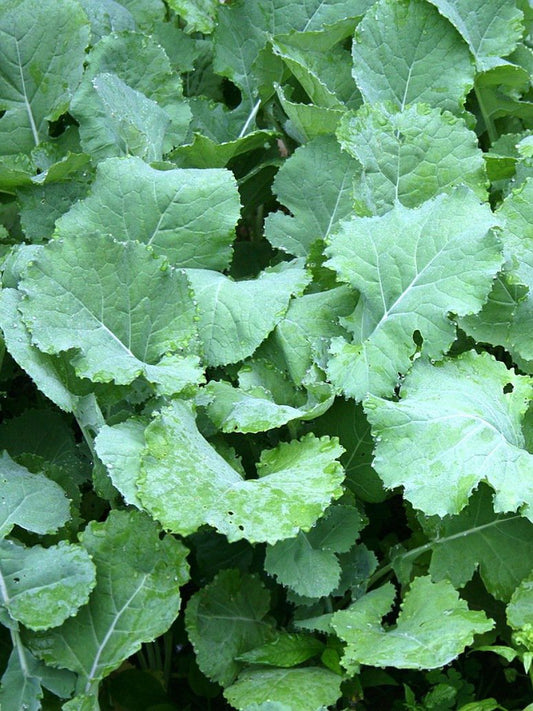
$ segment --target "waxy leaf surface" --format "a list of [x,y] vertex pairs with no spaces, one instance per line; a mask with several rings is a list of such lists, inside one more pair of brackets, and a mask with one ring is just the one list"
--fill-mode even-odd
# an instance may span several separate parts
[[187,280],[183,272],[172,270],[141,245],[134,242],[120,243],[107,236],[77,234],[63,240],[54,240],[41,250],[27,269],[20,288],[26,296],[20,304],[22,315],[31,333],[32,341],[42,352],[55,354],[72,349],[79,352],[71,359],[78,375],[100,382],[130,383],[140,375],[166,389],[181,389],[202,377],[193,357],[181,357],[194,351],[196,338],[195,309]]
[[340,495],[343,472],[336,459],[343,451],[336,440],[326,437],[319,439],[311,435],[263,452],[257,467],[258,479],[246,480],[220,456],[198,431],[190,405],[176,400],[149,425],[145,433],[146,442],[138,485],[139,498],[145,508],[168,529],[186,536],[207,522],[226,535],[231,542],[244,537],[252,542],[267,541],[272,543],[295,535],[301,529],[308,530],[333,499]]
[[158,255],[166,257],[171,264],[178,266],[222,270],[227,268],[231,259],[231,245],[235,237],[235,225],[239,217],[240,205],[236,182],[228,170],[196,170],[192,169],[156,170],[137,157],[109,159],[99,163],[90,196],[74,205],[69,212],[57,221],[56,235],[64,238],[82,231],[86,234],[112,235],[118,241],[137,240],[153,247]]
[[332,619],[332,626],[337,634],[347,645],[341,662],[348,671],[356,671],[359,664],[406,669],[429,669],[441,667],[452,661],[473,641],[474,635],[489,631],[494,624],[483,612],[469,610],[466,602],[460,598],[454,587],[447,581],[432,583],[430,577],[419,577],[414,580],[404,598],[395,627],[385,630],[381,624],[381,618],[390,612],[395,596],[394,587],[389,583],[361,598],[348,609],[336,612]]
[[376,442],[374,467],[388,488],[404,486],[405,496],[414,506],[429,515],[457,514],[466,506],[469,496],[482,480],[494,489],[494,509],[496,513],[520,510],[533,521],[533,482],[531,478],[533,455],[525,450],[521,423],[531,397],[533,385],[527,377],[517,375],[487,354],[466,352],[454,360],[447,360],[435,365],[422,359],[417,361],[402,385],[401,400],[394,402],[370,396],[363,402]]
[[342,224],[340,230],[331,237],[326,253],[330,258],[326,264],[337,272],[339,279],[362,292],[354,314],[344,322],[354,335],[353,344],[337,337],[332,343],[328,372],[332,380],[347,395],[361,400],[367,391],[377,395],[391,395],[398,381],[398,374],[407,372],[416,349],[414,335],[416,330],[423,340],[421,351],[432,358],[440,357],[452,345],[456,330],[448,315],[449,311],[461,315],[479,311],[487,297],[494,277],[502,261],[498,241],[489,229],[497,223],[488,206],[482,205],[472,193],[461,187],[449,196],[441,195],[415,209],[408,209],[397,203],[386,215],[367,218],[355,218]]

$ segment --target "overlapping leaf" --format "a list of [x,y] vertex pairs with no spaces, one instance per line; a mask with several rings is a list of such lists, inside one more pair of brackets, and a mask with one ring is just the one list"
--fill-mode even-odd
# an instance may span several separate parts
[[237,282],[217,272],[209,270],[187,270],[199,311],[198,330],[203,344],[205,360],[211,366],[224,365],[237,362],[251,355],[274,328],[284,315],[288,307],[291,296],[301,294],[310,279],[303,266],[302,259],[263,271],[256,279]]
[[236,184],[232,175],[226,170],[156,170],[136,157],[122,159],[113,157],[99,164],[90,196],[74,205],[57,223],[56,234],[61,238],[80,232],[87,234],[111,235],[119,241],[136,240],[152,246],[158,255],[165,256],[172,265],[222,270],[228,267],[231,257],[231,245],[235,237],[234,228],[239,217],[240,205]]
[[475,635],[490,630],[494,623],[479,611],[471,611],[449,582],[432,583],[430,577],[418,577],[413,582],[402,603],[396,626],[385,631],[381,624],[381,618],[390,612],[395,596],[394,587],[389,583],[368,594],[353,604],[351,608],[336,612],[332,619],[332,625],[339,637],[347,643],[341,663],[349,671],[356,671],[359,664],[407,669],[433,669],[447,664],[459,655],[467,645],[471,644]]
[[356,30],[352,53],[354,62],[353,74],[359,88],[368,104],[391,101],[401,110],[413,103],[424,103],[457,113],[474,81],[474,69],[467,46],[454,28],[439,13],[434,7],[422,0],[380,0],[368,11]]
[[82,75],[85,52],[89,37],[89,25],[80,5],[72,0],[59,0],[53,3],[43,3],[38,0],[24,0],[10,7],[9,3],[0,13],[0,108],[6,111],[0,119],[0,139],[3,153],[27,152],[48,138],[48,121],[55,121],[68,109],[71,92],[77,87]]
[[400,373],[407,372],[416,349],[414,335],[417,331],[422,340],[421,351],[433,359],[439,357],[453,344],[455,328],[447,313],[465,314],[479,311],[487,297],[494,277],[502,261],[497,239],[489,230],[497,223],[488,206],[480,204],[473,194],[462,188],[449,195],[441,195],[415,209],[408,209],[398,204],[384,216],[355,219],[343,223],[338,233],[332,236],[326,253],[330,258],[327,264],[338,273],[339,278],[360,291],[362,296],[353,315],[345,322],[355,336],[353,344],[337,337],[332,343],[328,372],[333,382],[347,395],[360,399],[368,392],[380,395],[392,394]]
[[2,590],[1,601],[13,619],[34,630],[40,630],[58,626],[68,617],[74,615],[81,606],[87,603],[91,591],[95,584],[95,569],[90,557],[84,549],[76,545],[70,545],[63,541],[57,545],[46,549],[38,546],[27,548],[11,540],[0,541],[0,577],[2,581]]
[[482,480],[494,489],[494,509],[496,513],[513,512],[520,508],[529,519],[533,521],[533,485],[530,474],[533,456],[525,450],[521,423],[533,391],[529,377],[517,375],[487,354],[467,352],[454,359],[435,364],[420,358],[404,381],[399,402],[391,402],[370,395],[364,403],[376,442],[374,466],[387,487],[404,486],[404,496],[417,508],[430,515],[456,514],[466,506],[469,496]]
[[186,615],[186,625],[190,640],[195,649],[199,666],[208,677],[225,686],[233,682],[244,665],[235,659],[241,654],[274,639],[275,635],[274,627],[267,617],[270,605],[270,594],[256,577],[249,575],[242,575],[236,570],[225,570],[218,574],[212,582],[205,586],[191,598],[187,606]]
[[327,238],[341,220],[349,216],[353,209],[353,182],[360,174],[360,168],[357,162],[341,151],[338,144],[333,137],[320,137],[301,147],[289,158],[277,174],[274,183],[274,189],[280,201],[291,210],[292,216],[279,212],[269,215],[265,224],[265,235],[273,246],[300,257],[307,255],[313,242]]
[[121,243],[102,235],[92,235],[88,240],[82,233],[63,240],[54,240],[36,254],[19,286],[25,296],[19,307],[34,344],[43,352],[55,354],[70,350],[78,351],[72,360],[78,375],[102,382],[130,383],[141,374],[165,391],[178,391],[201,378],[196,357],[187,354],[194,353],[196,336],[195,309],[185,274],[171,269],[149,252],[145,246],[133,242]]
[[226,535],[230,541],[246,538],[251,541],[267,541],[272,543],[293,536],[301,529],[308,530],[332,500],[340,495],[343,472],[336,459],[343,452],[336,440],[326,437],[319,439],[311,435],[264,452],[257,466],[258,479],[246,480],[217,453],[198,431],[190,408],[185,402],[176,401],[155,418],[145,431],[146,446],[141,459],[141,473],[137,483],[137,495],[143,506],[169,530],[188,535],[207,522]]
[[460,184],[469,186],[481,199],[486,197],[486,180],[482,154],[478,147],[476,134],[468,128],[463,120],[446,111],[442,112],[425,104],[414,104],[399,112],[392,102],[364,106],[356,112],[348,112],[342,117],[337,133],[341,146],[363,165],[363,175],[359,198],[366,201],[373,214],[387,212],[397,200],[408,207],[414,207],[442,192]]
[[[96,564],[97,584],[87,605],[80,610],[75,618],[69,619],[60,627],[31,638],[30,646],[33,652],[47,663],[74,671],[78,674],[77,692],[95,696],[99,681],[140,648],[141,644],[151,640],[166,631],[178,613],[180,606],[180,588],[188,579],[188,567],[185,561],[187,551],[182,544],[170,536],[160,539],[160,530],[154,522],[139,512],[113,511],[104,523],[91,522],[81,537],[81,542]],[[87,629],[93,630],[90,636],[85,633]]]

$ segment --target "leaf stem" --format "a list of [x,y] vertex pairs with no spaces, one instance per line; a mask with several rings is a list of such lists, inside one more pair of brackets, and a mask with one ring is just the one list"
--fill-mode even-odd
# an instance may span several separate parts
[[251,123],[254,119],[260,107],[261,103],[261,99],[258,99],[256,103],[252,108],[245,123],[238,136],[238,138],[242,138],[246,133]]

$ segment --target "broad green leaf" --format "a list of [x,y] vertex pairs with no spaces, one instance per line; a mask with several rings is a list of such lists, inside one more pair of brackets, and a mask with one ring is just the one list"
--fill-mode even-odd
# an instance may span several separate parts
[[294,33],[274,39],[272,45],[275,56],[281,58],[304,89],[312,104],[329,108],[341,108],[346,107],[354,109],[361,105],[361,97],[351,75],[348,51],[339,44],[329,47],[320,46],[320,39],[326,32],[294,32]]
[[244,537],[252,542],[266,541],[272,543],[295,535],[301,529],[308,530],[332,500],[341,494],[342,468],[335,460],[343,452],[336,440],[328,438],[317,439],[312,434],[263,452],[256,466],[258,479],[246,480],[220,456],[198,431],[193,414],[186,403],[176,400],[155,418],[145,431],[146,445],[141,463],[141,476],[138,482],[138,495],[144,507],[168,529],[186,536],[207,522],[226,535],[231,542]]
[[[89,89],[90,83],[103,73],[115,75],[130,88],[140,93],[163,110],[170,120],[163,147],[163,152],[167,152],[170,148],[183,142],[191,119],[191,113],[186,101],[183,97],[181,80],[179,74],[173,71],[168,57],[163,48],[150,36],[134,32],[114,33],[105,37],[93,48],[88,57],[88,67],[84,73],[82,93],[88,101],[97,88],[93,85],[93,93]],[[86,136],[81,123],[82,136]],[[87,114],[86,109],[82,116]]]
[[323,414],[330,406],[334,399],[330,386],[325,383],[308,387],[308,395],[307,400],[301,407],[294,407],[290,405],[276,402],[271,392],[262,387],[256,387],[248,391],[233,387],[230,383],[213,381],[207,385],[205,391],[210,400],[207,406],[207,414],[216,426],[224,432],[260,432],[279,427],[295,420],[311,420]]
[[301,147],[286,161],[276,176],[273,187],[279,201],[291,211],[291,216],[280,211],[270,214],[265,221],[265,236],[273,246],[300,257],[307,256],[312,243],[320,239],[326,239],[335,229],[340,221],[353,213],[353,183],[360,175],[360,165],[341,150],[336,140],[330,136],[319,137]]
[[91,44],[94,45],[103,37],[113,32],[118,32],[135,29],[135,21],[132,15],[124,5],[114,0],[78,0],[86,14],[91,26],[92,40]]
[[[504,200],[498,212],[503,219],[502,241],[505,255],[510,265],[510,274],[511,288],[517,284],[525,286],[529,290],[526,298],[516,299],[508,314],[511,318],[506,331],[502,329],[491,334],[486,333],[490,338],[489,342],[501,344],[513,354],[527,360],[533,360],[533,340],[530,333],[529,324],[533,309],[533,235],[532,222],[533,179],[528,178],[520,188],[513,192]],[[496,321],[493,308],[489,314]],[[519,291],[517,296],[524,293]]]
[[247,706],[243,711],[292,711],[291,707],[281,703],[275,702],[267,701],[260,704],[254,704]]
[[336,612],[333,616],[332,625],[338,636],[347,644],[342,660],[343,666],[350,672],[356,671],[359,664],[383,667],[396,667],[402,669],[432,669],[446,665],[458,656],[473,641],[474,635],[489,631],[495,624],[481,611],[471,611],[451,584],[445,580],[434,584],[429,577],[417,577],[412,583],[402,603],[400,612],[395,626],[386,630],[382,627],[381,618],[390,612],[395,596],[394,587],[389,583],[366,595],[353,604],[349,609]]
[[197,32],[201,32],[205,34],[210,34],[215,28],[216,24],[217,12],[220,5],[219,0],[168,0],[169,7],[177,13],[186,22],[185,29],[188,33]]
[[343,285],[324,292],[309,293],[292,300],[284,317],[277,325],[270,338],[272,348],[282,357],[283,365],[287,370],[296,385],[301,384],[315,359],[322,365],[322,358],[330,339],[336,336],[345,335],[345,329],[339,325],[340,320],[352,312],[357,302],[357,293]]
[[0,141],[3,153],[27,152],[48,138],[48,122],[56,120],[68,109],[71,94],[81,79],[86,48],[89,37],[89,25],[86,17],[78,3],[71,0],[23,0],[12,7],[8,6],[0,11],[0,108],[6,111],[0,120]]
[[197,662],[201,670],[211,679],[225,686],[234,681],[244,664],[235,659],[241,654],[274,639],[276,635],[272,624],[266,617],[270,607],[270,594],[256,577],[248,574],[242,575],[236,570],[224,570],[217,575],[214,580],[192,596],[187,606],[185,620],[188,636],[195,650]]
[[304,143],[322,135],[334,134],[344,110],[337,108],[333,109],[309,104],[297,103],[291,100],[290,86],[283,88],[279,84],[275,88],[279,101],[289,120],[284,126],[286,132],[299,143]]
[[0,457],[0,537],[6,537],[15,525],[35,533],[44,534],[54,532],[66,523],[70,517],[70,506],[63,489],[54,482],[39,474],[33,474],[13,461],[5,451]]
[[71,359],[78,375],[100,382],[130,383],[140,375],[159,386],[163,392],[178,391],[199,380],[201,374],[193,356],[187,355],[195,346],[195,309],[184,272],[169,269],[165,262],[149,252],[146,247],[135,242],[120,243],[107,236],[78,233],[64,239],[54,240],[36,254],[19,286],[25,296],[19,306],[23,318],[31,333],[32,342],[44,353],[56,354],[72,349],[78,352]]
[[468,44],[480,70],[491,68],[493,57],[505,57],[513,51],[523,31],[522,19],[524,14],[516,7],[515,1],[501,0],[428,0],[436,6],[440,13],[450,21]]
[[342,677],[322,667],[306,667],[294,669],[276,669],[262,670],[252,669],[243,671],[235,683],[224,691],[224,695],[230,704],[241,711],[248,708],[252,703],[263,704],[270,702],[281,704],[283,709],[285,704],[293,711],[320,711],[324,708],[334,705],[341,695],[340,686]]
[[98,456],[105,465],[110,478],[113,484],[123,496],[125,503],[143,509],[142,504],[137,495],[137,483],[140,473],[140,458],[145,445],[144,432],[145,426],[142,422],[131,419],[112,427],[106,425],[100,429],[94,443]]
[[376,442],[374,466],[387,488],[404,486],[404,496],[417,508],[429,515],[457,514],[466,506],[469,496],[482,480],[494,489],[494,509],[496,513],[514,512],[520,507],[524,515],[533,520],[533,485],[530,474],[533,456],[525,450],[521,423],[533,391],[529,377],[517,375],[487,354],[469,351],[456,358],[433,364],[423,359],[418,360],[402,385],[401,400],[394,402],[370,396],[363,402]]
[[455,337],[455,326],[448,316],[449,311],[461,316],[479,311],[485,301],[502,260],[498,241],[489,229],[498,224],[488,205],[482,205],[470,191],[459,188],[449,195],[441,195],[414,209],[407,208],[398,203],[385,215],[368,218],[354,218],[341,224],[340,230],[331,237],[326,253],[330,258],[326,265],[335,270],[339,278],[362,293],[354,314],[344,324],[353,331],[353,344],[336,337],[332,342],[328,372],[332,381],[348,396],[361,400],[367,392],[383,396],[392,394],[401,373],[407,372],[417,348],[414,336],[416,331],[423,341],[420,351],[431,358],[439,358],[449,349]]
[[112,511],[104,523],[92,521],[80,537],[81,543],[90,555],[96,567],[97,583],[86,606],[60,627],[31,637],[30,644],[31,650],[46,663],[75,671],[79,675],[76,692],[94,695],[100,680],[140,648],[141,644],[152,640],[165,632],[178,614],[180,607],[180,587],[188,581],[188,568],[185,558],[187,551],[183,545],[171,536],[160,537],[160,528],[145,515],[135,511]]
[[435,530],[431,533],[430,542],[432,553],[429,571],[434,580],[448,579],[457,588],[462,587],[470,580],[477,568],[488,591],[498,599],[507,601],[523,578],[533,569],[533,524],[519,515],[496,516],[492,510],[490,490],[485,487],[472,495],[468,507],[455,517],[447,517],[435,523]]
[[280,633],[274,640],[240,654],[236,659],[251,664],[256,664],[286,668],[294,667],[321,653],[324,648],[324,644],[316,638],[309,635],[284,633]]
[[0,542],[0,577],[2,581],[2,603],[7,609],[11,617],[33,630],[42,630],[62,624],[66,618],[74,615],[81,606],[87,603],[89,595],[95,584],[95,568],[87,552],[78,545],[71,545],[64,541],[45,549],[40,546],[26,548],[14,541],[6,540]]
[[155,101],[148,98],[142,93],[130,87],[114,73],[105,72],[98,74],[80,86],[72,100],[71,111],[80,126],[80,135],[83,149],[92,156],[94,160],[102,160],[109,157],[125,155],[136,155],[149,162],[162,160],[164,142],[171,123],[170,117]]
[[372,212],[380,214],[387,211],[398,201],[407,207],[414,207],[442,192],[460,184],[467,185],[482,199],[486,199],[486,181],[483,155],[479,148],[476,134],[468,128],[462,119],[423,104],[414,104],[398,112],[395,105],[390,103],[363,106],[358,112],[348,112],[342,117],[337,133],[342,148],[359,161],[363,167],[362,184],[357,199],[366,201]]
[[0,684],[0,704],[3,709],[11,709],[19,711],[38,711],[42,709],[41,700],[43,695],[41,687],[45,687],[61,698],[66,698],[72,694],[75,682],[75,677],[70,671],[48,668],[34,657],[28,649],[24,647],[17,636],[17,643],[10,656]]
[[220,273],[209,270],[188,269],[187,274],[193,289],[199,312],[198,330],[203,344],[205,360],[211,366],[224,365],[237,362],[251,355],[286,313],[291,296],[301,294],[310,279],[300,259],[263,271],[257,279],[236,282]]
[[328,595],[339,585],[341,569],[336,553],[346,552],[353,546],[363,525],[362,519],[357,510],[346,506],[332,506],[324,518],[321,518],[308,533],[299,532],[298,537],[280,541],[272,546],[267,546],[265,561],[265,571],[275,577],[278,582],[290,588],[300,595],[312,598]]
[[294,3],[290,0],[246,1],[240,0],[230,5],[225,5],[219,9],[217,26],[214,33],[215,47],[214,67],[216,72],[228,78],[241,89],[244,103],[251,107],[255,102],[259,88],[252,67],[257,56],[266,43],[269,37],[288,33],[294,30],[308,32],[320,30],[324,27],[360,17],[372,3],[372,0],[359,0],[355,2],[328,0],[309,0],[304,3]]
[[53,356],[43,353],[32,345],[30,334],[21,319],[18,309],[23,296],[15,289],[9,289],[3,288],[0,293],[0,327],[3,333],[6,346],[10,354],[18,364],[32,379],[46,396],[59,407],[67,412],[74,412],[79,407],[79,397],[69,387],[69,380],[65,363]]
[[60,238],[79,233],[104,235],[111,234],[118,241],[139,241],[153,247],[158,255],[166,257],[172,265],[221,270],[228,268],[231,258],[231,246],[235,236],[235,225],[239,217],[240,205],[236,182],[230,172],[225,170],[156,170],[137,157],[108,159],[98,165],[96,177],[88,197],[74,205],[57,223],[56,233]]
[[458,33],[434,7],[421,0],[380,0],[368,11],[356,30],[352,52],[354,61],[353,72],[357,84],[367,103],[392,102],[401,110],[411,103],[424,103],[457,113],[474,83],[474,67],[467,47]]
[[92,694],[91,695],[79,694],[61,706],[61,711],[100,711],[100,708],[97,696]]

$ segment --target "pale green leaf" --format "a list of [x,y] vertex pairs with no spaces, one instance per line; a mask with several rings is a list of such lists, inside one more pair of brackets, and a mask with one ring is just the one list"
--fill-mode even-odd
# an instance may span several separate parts
[[273,347],[282,358],[285,367],[296,385],[301,384],[315,359],[322,365],[321,359],[331,338],[347,334],[338,322],[352,312],[357,302],[357,294],[345,285],[326,291],[306,294],[292,300],[284,317],[277,325],[270,338]]
[[100,73],[81,85],[71,101],[71,112],[79,123],[82,148],[96,160],[102,160],[108,157],[124,155],[136,155],[147,161],[156,161],[162,158],[164,141],[171,122],[169,115],[153,100],[149,99],[142,93],[130,87],[116,75],[111,73]]
[[228,268],[231,258],[231,246],[235,236],[235,224],[239,218],[240,204],[236,182],[231,173],[225,170],[156,170],[137,157],[125,158],[112,158],[100,163],[89,197],[75,204],[57,223],[56,236],[64,237],[81,232],[88,234],[112,235],[119,241],[135,240],[152,246],[157,254],[166,257],[172,265],[221,270]]
[[504,200],[497,213],[503,219],[502,240],[505,255],[507,259],[506,270],[501,278],[500,283],[496,283],[486,306],[478,316],[465,319],[461,326],[479,340],[503,346],[517,359],[533,360],[533,340],[529,326],[533,310],[533,231],[532,222],[533,178],[528,178],[521,186]]
[[533,652],[533,577],[530,573],[515,590],[507,607],[506,614],[508,623],[515,632],[514,636],[514,640],[525,647],[529,652]]
[[490,68],[492,57],[505,57],[513,51],[523,32],[522,22],[523,12],[516,7],[516,3],[505,0],[429,0],[456,28],[468,44],[480,70]]
[[78,375],[100,382],[130,383],[141,374],[150,382],[158,384],[163,392],[176,392],[199,380],[201,373],[192,355],[188,355],[196,346],[195,308],[184,273],[170,269],[143,246],[134,242],[120,243],[107,236],[77,233],[64,240],[54,240],[37,252],[19,286],[25,296],[19,306],[23,318],[31,333],[32,342],[44,353],[56,354],[72,349],[78,352],[71,359]]
[[166,10],[163,0],[121,0],[121,4],[126,7],[134,18],[137,26],[148,34],[152,29],[155,23],[164,19]]
[[318,667],[307,667],[294,669],[247,670],[241,673],[237,681],[223,692],[230,704],[241,711],[248,708],[252,703],[263,704],[270,702],[286,705],[293,711],[320,711],[324,708],[333,706],[341,695],[340,686],[342,677],[324,668]]
[[360,175],[360,165],[342,150],[336,140],[330,136],[319,137],[297,149],[278,172],[274,181],[273,187],[279,201],[291,211],[291,216],[280,211],[269,215],[265,223],[265,236],[273,246],[300,257],[307,256],[312,243],[320,239],[326,239],[335,229],[340,221],[353,213],[353,183]]
[[[163,145],[163,152],[168,152],[173,146],[181,144],[185,138],[191,118],[191,112],[183,96],[181,78],[173,69],[166,53],[156,40],[145,34],[134,32],[115,32],[101,40],[92,50],[88,57],[88,66],[84,74],[82,93],[88,100],[92,94],[89,88],[90,83],[101,74],[115,75],[129,88],[138,92],[164,110],[170,121]],[[87,116],[87,111],[81,106],[82,116]],[[82,137],[87,136],[81,124]],[[114,108],[119,110],[123,107],[119,104]],[[79,106],[76,100],[73,105]]]
[[490,490],[484,487],[472,495],[468,507],[455,517],[447,517],[435,523],[437,529],[430,536],[432,555],[429,571],[434,580],[448,579],[457,588],[463,587],[471,578],[477,568],[488,591],[496,598],[507,601],[523,578],[533,569],[533,524],[519,515],[504,516],[500,515],[496,516],[492,510]]
[[205,361],[212,366],[237,362],[251,355],[286,313],[291,296],[301,294],[310,279],[303,266],[302,259],[263,271],[256,279],[236,282],[222,274],[209,270],[186,270],[198,305],[199,316],[198,329],[203,344]]
[[62,711],[101,711],[97,696],[93,694],[89,695],[81,694],[76,696],[61,706]]
[[438,358],[448,350],[455,337],[455,326],[448,316],[449,311],[461,316],[479,311],[485,301],[502,260],[498,241],[489,229],[498,223],[488,205],[482,205],[470,191],[459,188],[449,195],[441,195],[414,209],[409,209],[398,203],[385,215],[368,218],[355,218],[342,224],[337,234],[332,235],[326,253],[330,258],[326,264],[337,272],[339,279],[362,292],[354,314],[344,323],[353,333],[353,344],[336,337],[332,343],[328,372],[333,382],[347,395],[361,400],[367,392],[379,395],[391,395],[401,373],[407,372],[417,348],[414,337],[416,331],[423,340],[421,351],[432,358]]
[[349,111],[342,117],[337,133],[342,148],[362,163],[363,172],[360,196],[356,192],[356,198],[366,201],[373,214],[387,212],[397,200],[408,207],[414,207],[442,192],[460,184],[468,185],[481,199],[486,199],[486,181],[483,154],[479,148],[476,134],[468,128],[462,119],[423,104],[414,104],[399,112],[393,104],[389,103],[364,106],[355,113]]
[[252,67],[260,51],[265,45],[269,37],[288,33],[294,30],[306,32],[320,30],[324,27],[360,17],[372,3],[372,0],[358,0],[357,2],[345,0],[308,0],[303,3],[295,3],[290,0],[276,0],[245,2],[241,0],[219,8],[217,25],[214,33],[215,47],[214,67],[216,72],[227,77],[241,89],[244,102],[251,107],[255,102],[259,88]]
[[43,242],[52,237],[56,221],[69,210],[76,201],[82,199],[87,195],[88,183],[87,177],[72,176],[67,182],[28,186],[17,190],[17,198],[20,205],[20,214],[21,226],[27,239],[34,244]]
[[0,536],[5,537],[12,529],[16,525],[35,533],[44,534],[54,532],[66,523],[70,517],[70,505],[65,493],[61,487],[41,474],[33,474],[13,461],[5,451],[0,457]]
[[220,4],[219,0],[168,0],[167,4],[173,10],[186,22],[185,31],[190,33],[197,32],[201,32],[207,34],[211,33],[215,28],[218,8]]
[[121,4],[115,0],[78,0],[86,14],[91,26],[92,40],[91,44],[94,45],[103,37],[113,32],[117,32],[135,29],[135,21],[132,15],[123,4]]
[[274,133],[270,131],[256,131],[234,139],[217,142],[208,136],[195,132],[191,143],[179,146],[168,155],[168,160],[183,168],[198,168],[205,169],[224,168],[232,159],[254,150],[263,149],[271,143]]
[[423,359],[418,360],[402,385],[401,400],[394,402],[370,396],[363,402],[376,442],[374,466],[387,488],[404,486],[404,496],[417,508],[429,515],[457,514],[465,507],[473,490],[483,481],[494,489],[494,509],[496,513],[513,512],[522,507],[524,515],[533,520],[533,485],[530,474],[533,456],[525,450],[521,422],[533,391],[533,385],[527,377],[517,375],[486,353],[478,354],[472,351],[464,353],[455,359],[433,364]]
[[411,103],[424,103],[457,113],[474,81],[474,67],[467,47],[458,33],[432,6],[421,0],[380,0],[369,10],[356,30],[352,51],[354,63],[353,68],[354,77],[367,103],[392,102],[401,110]]
[[42,630],[62,624],[66,618],[75,614],[79,607],[87,603],[91,591],[95,584],[95,568],[87,552],[79,546],[62,541],[57,545],[45,549],[40,546],[26,548],[14,541],[5,540],[0,542],[0,573],[3,604],[7,609],[11,617],[33,630]]
[[412,583],[402,603],[400,612],[395,626],[386,630],[381,626],[381,618],[389,612],[394,600],[394,587],[389,583],[361,598],[348,609],[336,612],[333,617],[332,625],[339,637],[347,644],[341,662],[348,671],[356,671],[359,664],[383,667],[396,667],[402,669],[432,669],[446,665],[458,656],[473,641],[474,635],[489,631],[495,622],[488,619],[482,611],[471,611],[448,581],[433,583],[429,577],[417,577]]
[[62,698],[66,698],[72,694],[75,682],[74,675],[69,671],[49,668],[35,658],[27,648],[23,646],[17,634],[15,648],[13,649],[2,677],[0,687],[0,704],[2,709],[17,711],[41,711],[42,687],[46,688]]
[[211,679],[225,686],[232,682],[244,665],[236,659],[239,655],[257,647],[275,638],[275,632],[271,623],[266,618],[270,605],[270,594],[257,578],[248,574],[242,575],[236,570],[224,570],[217,575],[214,580],[192,596],[187,606],[185,620],[188,636],[195,650],[197,662],[201,670]]
[[106,425],[100,429],[94,443],[98,456],[105,465],[113,485],[122,495],[126,503],[141,509],[143,508],[137,494],[137,483],[140,473],[140,460],[142,451],[145,446],[144,432],[145,426],[142,422],[131,419],[112,427]]
[[180,587],[188,581],[188,568],[185,558],[187,551],[183,545],[171,536],[160,537],[160,528],[147,517],[136,511],[111,511],[105,523],[91,522],[80,537],[81,543],[91,556],[96,567],[97,583],[86,606],[59,628],[30,637],[31,650],[47,663],[74,671],[79,675],[76,691],[90,695],[96,691],[99,681],[140,648],[141,644],[152,640],[165,632],[178,614],[180,606]]
[[281,105],[289,120],[284,126],[286,132],[299,143],[304,143],[322,135],[334,134],[344,110],[337,108],[333,109],[309,104],[296,103],[291,100],[290,86],[283,87],[276,85],[275,89]]
[[275,56],[280,57],[304,89],[312,104],[329,108],[357,108],[363,102],[351,75],[348,51],[339,44],[329,47],[320,46],[320,38],[327,32],[295,32],[274,39],[272,45]]
[[75,89],[81,79],[86,48],[89,37],[89,25],[80,5],[72,0],[24,0],[0,11],[0,109],[7,111],[0,119],[0,139],[3,153],[29,152],[32,148],[48,138],[48,121],[54,121],[68,109],[71,92]]
[[276,402],[269,391],[261,387],[256,387],[248,391],[237,388],[228,383],[212,381],[205,389],[206,394],[210,399],[207,409],[207,414],[216,426],[224,432],[260,432],[279,427],[295,420],[311,420],[323,414],[332,404],[334,396],[329,385],[325,383],[307,387],[307,400],[301,407],[294,407],[290,405]]
[[301,440],[280,444],[275,448],[262,453],[260,462],[256,465],[258,478],[246,480],[220,456],[198,431],[191,408],[183,402],[175,400],[172,406],[162,411],[147,428],[145,434],[147,444],[141,464],[141,476],[138,482],[138,495],[144,507],[168,529],[186,536],[208,522],[232,541],[245,538],[253,542],[264,541],[272,543],[295,535],[301,529],[309,529],[332,500],[341,494],[342,468],[335,460],[343,452],[335,440],[308,435]]
[[7,349],[12,357],[18,364],[32,379],[46,396],[59,407],[68,412],[72,412],[77,408],[79,400],[78,396],[68,388],[68,382],[59,359],[41,352],[32,345],[30,334],[21,319],[18,309],[22,296],[16,289],[9,289],[3,288],[0,293],[0,324]]
[[294,667],[321,653],[325,645],[317,638],[307,635],[282,632],[272,641],[240,654],[236,659],[251,664],[256,664],[286,668]]

